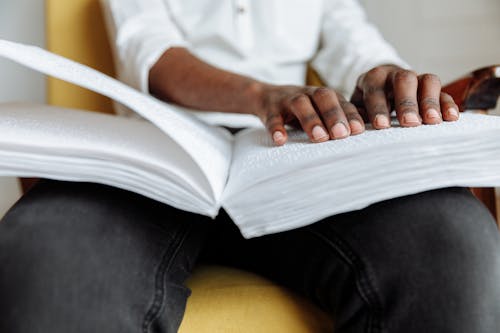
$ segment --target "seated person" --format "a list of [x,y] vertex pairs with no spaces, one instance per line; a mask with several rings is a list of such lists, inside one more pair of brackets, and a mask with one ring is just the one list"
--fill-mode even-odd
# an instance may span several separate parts
[[[197,263],[223,264],[256,272],[308,298],[333,317],[336,333],[385,332],[389,333],[456,332],[493,333],[500,328],[500,238],[495,222],[485,207],[464,188],[445,188],[383,201],[360,210],[332,216],[303,228],[246,240],[223,211],[216,220],[179,210],[126,191],[97,184],[43,181],[20,200],[0,224],[0,332],[75,332],[177,332],[190,291],[183,284]],[[103,0],[120,78],[131,85],[168,102],[202,110],[199,116],[210,122],[236,128],[264,124],[277,146],[287,144],[287,124],[304,129],[313,143],[343,139],[352,135],[362,135],[367,122],[380,131],[391,126],[390,113],[394,108],[400,126],[407,127],[458,120],[458,109],[451,97],[441,91],[440,79],[434,74],[416,74],[381,37],[354,0],[251,0]],[[327,86],[313,87],[304,85],[308,62],[319,74]]]

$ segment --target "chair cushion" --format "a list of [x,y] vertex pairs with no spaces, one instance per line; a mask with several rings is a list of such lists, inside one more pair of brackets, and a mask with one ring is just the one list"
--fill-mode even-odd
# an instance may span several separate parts
[[258,275],[235,269],[216,266],[205,266],[197,269],[187,283],[193,292],[188,300],[186,312],[179,333],[209,333],[220,332],[249,333],[281,333],[302,333],[333,332],[333,324],[326,314],[304,299]]

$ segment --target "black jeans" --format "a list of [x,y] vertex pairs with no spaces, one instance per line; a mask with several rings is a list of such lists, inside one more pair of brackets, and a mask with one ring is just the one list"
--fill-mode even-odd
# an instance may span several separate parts
[[466,189],[454,188],[431,191],[378,203],[358,211],[337,215],[304,228],[249,240],[244,240],[224,212],[215,220],[181,211],[129,192],[97,184],[45,181],[34,188],[13,207],[0,224],[0,333],[175,332],[181,321],[189,291],[183,284],[198,261],[228,265],[257,272],[306,296],[333,316],[337,333],[358,332],[420,333],[492,333],[500,331],[500,236],[494,221],[485,208]]

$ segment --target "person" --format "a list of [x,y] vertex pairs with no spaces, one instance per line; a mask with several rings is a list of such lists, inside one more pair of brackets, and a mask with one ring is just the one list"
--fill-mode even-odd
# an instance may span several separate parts
[[[184,283],[197,263],[213,263],[227,265],[256,272],[309,298],[333,317],[336,333],[359,332],[458,332],[493,333],[500,325],[500,234],[489,211],[464,188],[444,188],[380,202],[360,210],[332,216],[303,228],[245,240],[224,211],[212,222],[208,218],[179,210],[127,191],[96,184],[43,180],[10,210],[0,224],[0,332],[177,332],[189,293]],[[201,110],[196,115],[208,122],[234,128],[264,125],[277,146],[286,144],[288,125],[302,128],[314,144],[363,134],[367,122],[380,131],[391,126],[391,109],[403,127],[437,124],[458,119],[458,109],[450,96],[442,92],[439,78],[431,74],[416,75],[368,22],[360,6],[353,0],[252,0],[103,0],[119,75],[123,81],[168,102]],[[304,85],[308,63],[319,73],[326,86],[314,87]]]

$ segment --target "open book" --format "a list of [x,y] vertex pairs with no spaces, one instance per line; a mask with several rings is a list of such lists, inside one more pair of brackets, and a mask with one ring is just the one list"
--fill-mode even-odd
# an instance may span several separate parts
[[76,181],[87,181],[106,184],[136,192],[180,209],[214,217],[222,206],[247,238],[301,227],[332,215],[361,208],[378,201],[436,188],[452,186],[500,186],[500,117],[464,113],[457,122],[408,128],[395,127],[382,131],[370,130],[360,135],[313,145],[302,131],[292,131],[286,146],[275,147],[264,128],[245,129],[233,136],[223,129],[206,124],[180,108],[159,101],[99,72],[39,48],[0,40],[0,55],[39,71],[106,95],[133,110],[146,120],[141,120],[48,106],[19,103],[0,105],[0,175],[49,178]]

